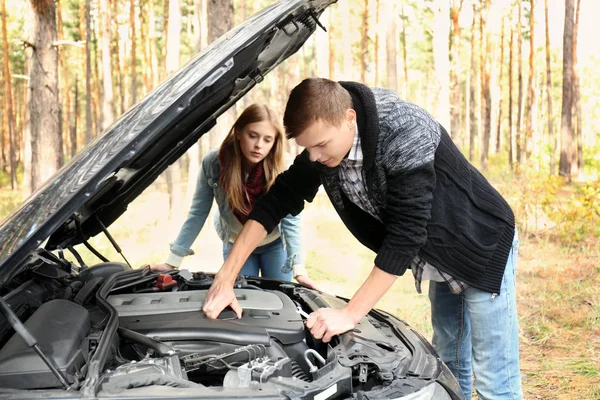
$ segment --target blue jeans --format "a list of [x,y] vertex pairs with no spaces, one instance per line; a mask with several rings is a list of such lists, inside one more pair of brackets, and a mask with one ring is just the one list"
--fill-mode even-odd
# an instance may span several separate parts
[[431,303],[434,347],[440,356],[457,378],[466,399],[471,399],[472,391],[473,373],[475,377],[475,388],[480,400],[523,399],[519,361],[518,322],[516,306],[515,277],[518,255],[518,235],[516,231],[502,281],[500,294],[496,295],[470,287],[458,295],[452,294],[447,284],[439,282],[430,282],[429,296]]
[[[290,281],[292,278],[292,268],[290,263],[286,263],[287,255],[280,237],[271,243],[256,248],[248,258],[239,273],[240,275],[255,276],[259,276],[259,271],[261,277],[266,278]],[[223,253],[224,259],[226,259],[232,246],[232,243],[223,243]]]

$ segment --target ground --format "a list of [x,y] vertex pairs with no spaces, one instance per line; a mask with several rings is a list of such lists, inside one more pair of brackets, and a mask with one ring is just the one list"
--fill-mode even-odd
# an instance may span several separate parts
[[[526,227],[520,227],[519,267],[517,273],[518,308],[520,327],[521,362],[524,392],[527,399],[600,399],[600,274],[600,242],[597,238],[577,246],[565,247],[551,231],[542,234],[529,232]],[[374,254],[359,244],[346,229],[324,195],[320,193],[314,203],[307,206],[303,214],[303,236],[307,253],[307,269],[321,290],[350,298],[369,273],[373,264]],[[166,256],[169,242],[174,239],[187,211],[187,205],[179,206],[170,218],[168,211],[168,197],[159,181],[132,203],[127,212],[109,229],[134,267],[150,263],[162,262]],[[430,309],[426,294],[417,295],[411,275],[407,274],[398,280],[377,306],[395,314],[423,333],[426,337],[431,338]],[[193,248],[197,254],[186,259],[182,267],[197,271],[215,272],[222,264],[222,246],[213,228],[211,215]],[[97,237],[90,242],[113,261],[121,259],[104,237]],[[15,203],[15,199],[3,192],[0,199],[4,206]],[[90,264],[100,261],[84,249],[79,249]],[[427,287],[424,283],[423,292],[427,293]]]

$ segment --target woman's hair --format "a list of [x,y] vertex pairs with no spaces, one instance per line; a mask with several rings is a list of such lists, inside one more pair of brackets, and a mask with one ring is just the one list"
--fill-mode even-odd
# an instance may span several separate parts
[[275,181],[277,175],[284,171],[284,135],[282,127],[277,115],[269,106],[255,103],[247,107],[237,119],[221,145],[218,156],[221,166],[220,183],[226,192],[231,208],[247,216],[250,211],[244,201],[244,173],[242,168],[244,155],[241,150],[240,142],[236,136],[240,134],[247,125],[258,122],[269,121],[276,130],[273,146],[263,161],[266,185],[265,191],[268,191]]

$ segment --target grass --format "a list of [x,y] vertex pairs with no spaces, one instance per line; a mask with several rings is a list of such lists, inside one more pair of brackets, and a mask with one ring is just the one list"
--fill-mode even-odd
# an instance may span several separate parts
[[[517,276],[518,308],[520,324],[521,363],[524,393],[530,399],[600,399],[600,288],[600,238],[594,236],[564,245],[560,241],[562,236],[551,231],[541,232],[522,229]],[[369,273],[376,255],[365,248],[348,232],[324,195],[320,193],[312,204],[308,204],[303,214],[303,236],[307,253],[306,265],[309,273],[322,290],[345,297],[351,297]],[[168,216],[168,198],[161,185],[155,184],[131,204],[127,212],[109,228],[115,238],[134,267],[163,261],[167,254],[169,242],[175,238],[187,210],[187,205],[180,206],[172,217]],[[417,295],[411,273],[400,278],[377,305],[405,320],[426,336],[431,339],[430,305],[427,296],[427,283],[423,284],[423,294]],[[213,228],[211,215],[193,247],[196,254],[187,258],[183,267],[192,270],[217,271],[222,262],[222,246]],[[7,215],[9,210],[17,206],[21,199],[17,194],[3,188],[0,192],[0,220]],[[110,259],[116,261],[122,260],[106,239],[101,235],[90,240],[93,246]],[[515,210],[523,209],[513,203],[520,199],[510,191],[510,179],[503,176],[499,186],[508,192],[506,196]],[[89,265],[100,261],[80,244],[77,248]],[[524,186],[512,185],[516,192]]]

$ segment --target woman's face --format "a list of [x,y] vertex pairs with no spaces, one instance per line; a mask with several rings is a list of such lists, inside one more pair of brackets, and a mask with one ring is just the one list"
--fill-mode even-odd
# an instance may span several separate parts
[[244,127],[241,132],[237,135],[246,166],[251,167],[262,161],[270,152],[275,142],[277,135],[277,131],[273,125],[268,121],[262,121],[249,124]]

